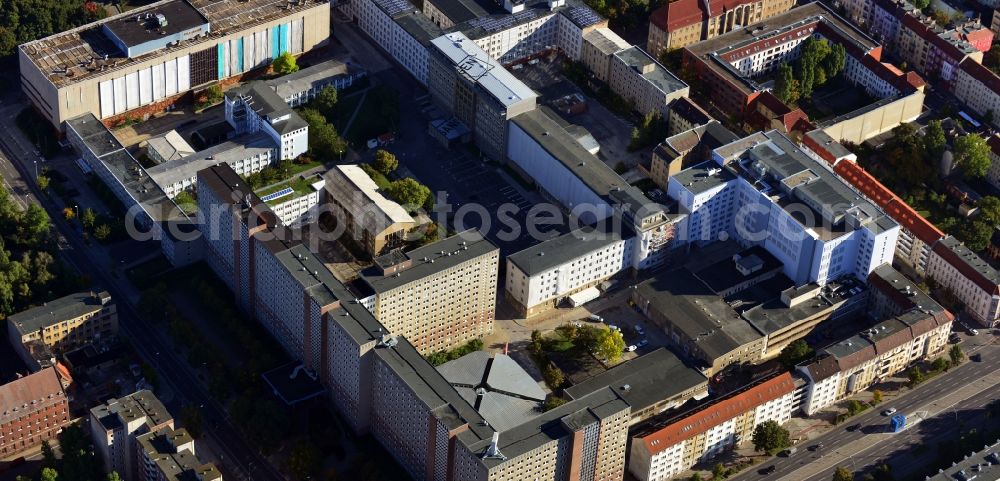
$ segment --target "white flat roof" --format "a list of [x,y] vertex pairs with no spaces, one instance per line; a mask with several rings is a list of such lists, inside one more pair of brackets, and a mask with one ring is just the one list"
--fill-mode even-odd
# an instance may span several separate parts
[[539,96],[526,85],[515,77],[501,65],[461,32],[453,32],[434,39],[430,42],[451,61],[457,68],[461,68],[467,76],[482,87],[504,105],[508,107],[524,100]]

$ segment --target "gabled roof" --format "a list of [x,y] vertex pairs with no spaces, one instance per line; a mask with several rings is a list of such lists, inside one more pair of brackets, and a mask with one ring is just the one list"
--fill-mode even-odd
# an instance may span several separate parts
[[1000,295],[1000,271],[992,267],[984,260],[955,238],[951,236],[947,236],[933,246],[933,251],[967,278],[971,280],[980,288],[994,296]]
[[65,395],[54,369],[48,368],[0,386],[0,425],[21,417],[28,413],[34,412],[60,402],[65,402]]
[[678,443],[703,433],[714,427],[761,405],[779,398],[794,391],[795,383],[790,373],[786,372],[763,382],[735,393],[714,403],[682,416],[657,430],[634,436],[643,441],[649,454],[658,453]]

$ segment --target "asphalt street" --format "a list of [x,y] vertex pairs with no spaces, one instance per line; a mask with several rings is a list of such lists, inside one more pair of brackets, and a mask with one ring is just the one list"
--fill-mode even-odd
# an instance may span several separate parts
[[[864,471],[882,462],[907,467],[899,458],[912,455],[912,448],[920,444],[930,445],[956,436],[959,426],[968,424],[978,414],[977,410],[1000,396],[1000,388],[994,377],[1000,375],[1000,347],[991,344],[971,349],[967,343],[966,347],[970,352],[981,352],[983,362],[969,361],[911,390],[884,402],[877,407],[850,419],[823,435],[800,444],[796,453],[788,457],[778,456],[758,465],[731,479],[740,480],[772,479],[786,481],[829,480],[838,465],[856,471]],[[901,433],[892,434],[888,430],[889,418],[882,415],[880,411],[892,407],[907,416],[909,427]],[[757,470],[774,465],[775,471],[767,475],[760,474]],[[822,443],[822,448],[812,453],[806,447]],[[922,412],[929,412],[928,417],[914,424]],[[936,458],[929,456],[927,462],[933,462]],[[860,427],[855,430],[848,430],[856,425]]]

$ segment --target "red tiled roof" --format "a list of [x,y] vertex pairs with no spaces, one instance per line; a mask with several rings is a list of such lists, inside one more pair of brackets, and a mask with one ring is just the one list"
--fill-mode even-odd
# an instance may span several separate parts
[[926,219],[918,214],[915,210],[856,163],[848,161],[840,161],[834,166],[834,170],[864,195],[881,208],[903,227],[923,242],[930,245],[943,237],[944,233]]
[[794,391],[794,382],[790,373],[786,372],[775,377],[712,404],[644,436],[638,436],[645,444],[648,451],[652,454],[657,453],[678,443],[703,433],[709,429],[759,406]]
[[895,66],[890,63],[878,61],[875,57],[868,55],[864,55],[860,60],[863,66],[884,80],[888,82],[896,89],[905,94],[910,93],[924,86],[927,83],[919,75],[912,71],[905,73]]
[[988,51],[992,42],[994,35],[992,31],[985,27],[980,28],[980,29],[970,32],[962,34],[962,38],[978,50],[984,52]]
[[666,32],[671,32],[675,30],[702,22],[705,14],[700,0],[676,0],[655,10],[650,17],[650,22]]
[[[10,420],[17,419],[29,414],[66,400],[65,395],[54,368],[48,368],[0,386],[0,424],[4,424]],[[29,407],[24,407],[25,403]]]

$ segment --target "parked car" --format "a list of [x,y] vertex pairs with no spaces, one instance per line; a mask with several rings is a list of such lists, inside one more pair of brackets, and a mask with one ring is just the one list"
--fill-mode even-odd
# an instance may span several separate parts
[[638,342],[637,346],[641,348],[642,347],[646,346],[648,344],[648,340],[644,339],[643,339]]
[[620,331],[620,328],[616,325],[608,325],[609,329],[613,330]]
[[808,447],[809,451],[813,451],[813,452],[817,451],[823,447],[823,445],[822,443],[818,443]]
[[759,470],[758,471],[759,474],[764,475],[770,474],[774,472],[777,468],[773,465],[766,467]]
[[972,336],[977,336],[979,333],[980,332],[976,329],[973,328],[969,330],[969,331]]
[[782,452],[782,453],[785,457],[789,457],[796,453],[798,449],[794,447],[790,447]]
[[644,329],[642,326],[637,324],[635,327],[635,332],[641,336],[642,335],[644,335]]
[[595,315],[591,314],[593,315],[588,316],[588,319],[595,322],[603,322],[603,318],[599,316]]
[[633,352],[637,350],[637,346],[635,345],[630,345],[626,347],[626,351],[631,352]]
[[856,431],[861,428],[861,424],[859,423],[860,424],[855,424],[846,428],[846,429],[848,432],[852,432]]
[[889,408],[885,410],[883,410],[881,414],[885,416],[890,416],[896,413],[898,409],[894,408]]

